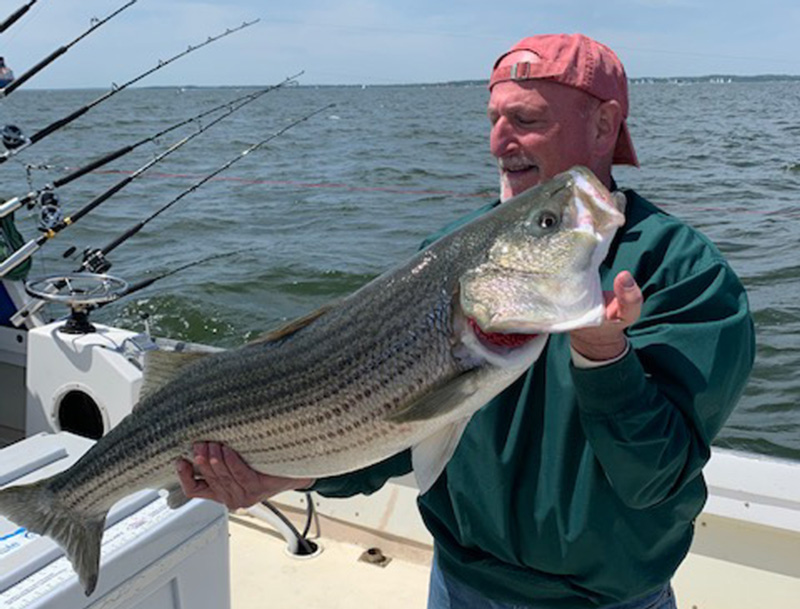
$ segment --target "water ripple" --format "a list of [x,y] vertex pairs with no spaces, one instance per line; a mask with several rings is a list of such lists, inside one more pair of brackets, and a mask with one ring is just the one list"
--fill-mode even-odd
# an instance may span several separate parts
[[[147,314],[158,334],[230,346],[344,295],[414,252],[423,237],[495,196],[498,170],[488,151],[487,91],[482,87],[444,87],[292,88],[270,94],[202,137],[202,145],[189,146],[92,213],[37,257],[34,274],[71,270],[76,262],[59,257],[68,244],[98,247],[249,144],[326,102],[335,102],[337,121],[322,116],[298,126],[179,204],[112,255],[114,271],[132,280],[222,251],[249,250],[235,260],[215,261],[173,276],[134,299],[100,310],[100,318],[138,328]],[[717,443],[731,447],[800,459],[800,265],[796,262],[800,235],[800,128],[795,119],[800,83],[693,85],[691,90],[667,84],[632,86],[630,127],[642,168],[616,167],[615,178],[706,233],[720,247],[748,289],[757,330],[758,352],[751,383]],[[92,128],[70,129],[68,138],[51,137],[47,146],[26,150],[25,162],[55,165],[57,169],[33,171],[33,185],[42,185],[62,174],[63,167],[93,158],[187,116],[241,95],[242,91],[222,88],[187,91],[137,89],[93,110]],[[17,124],[43,126],[97,97],[94,91],[24,91],[3,100],[4,118]],[[61,190],[66,209],[75,210],[122,177],[106,173],[88,176]],[[9,195],[28,192],[23,165],[16,162],[3,165],[3,191]],[[130,173],[169,143],[161,142],[115,163],[111,170]],[[35,218],[23,211],[17,218],[27,236],[36,235]]]

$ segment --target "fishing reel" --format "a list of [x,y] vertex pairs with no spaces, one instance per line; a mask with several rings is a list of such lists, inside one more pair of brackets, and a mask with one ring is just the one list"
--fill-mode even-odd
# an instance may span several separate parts
[[112,264],[106,257],[102,250],[98,248],[86,248],[83,253],[82,268],[91,273],[98,274],[104,274],[111,268]]
[[29,143],[29,139],[26,137],[21,129],[14,125],[6,124],[0,132],[0,137],[6,149],[10,151],[19,148],[25,144]]
[[116,300],[125,295],[128,289],[128,283],[120,278],[104,274],[86,273],[71,273],[73,274],[55,275],[27,281],[25,285],[26,292],[33,297],[49,302],[67,305],[72,310],[65,324],[59,328],[60,332],[68,334],[84,334],[95,332],[96,328],[89,322],[89,312],[93,309]]
[[42,232],[48,232],[52,230],[61,223],[63,222],[63,212],[60,206],[60,200],[57,194],[51,191],[45,191],[39,196],[40,213],[40,217],[37,229]]

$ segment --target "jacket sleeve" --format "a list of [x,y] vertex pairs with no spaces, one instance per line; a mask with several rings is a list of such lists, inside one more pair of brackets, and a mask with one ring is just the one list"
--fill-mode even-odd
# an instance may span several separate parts
[[601,368],[572,370],[584,432],[609,482],[623,502],[634,508],[646,508],[671,498],[698,475],[709,458],[712,440],[718,434],[742,393],[753,364],[755,350],[753,325],[744,288],[728,264],[718,256],[687,272],[657,273],[642,285],[645,299],[641,318],[628,332],[632,348],[622,360]]
[[366,468],[342,475],[319,479],[309,490],[317,492],[326,497],[348,497],[358,494],[364,494],[368,495],[380,489],[390,478],[403,475],[412,471],[411,458],[411,450],[406,450],[385,460]]

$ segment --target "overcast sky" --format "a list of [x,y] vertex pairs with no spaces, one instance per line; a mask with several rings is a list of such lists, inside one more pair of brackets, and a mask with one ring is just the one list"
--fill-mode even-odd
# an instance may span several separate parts
[[[209,46],[159,72],[141,84],[160,85],[237,85],[273,83],[304,69],[303,84],[391,84],[487,78],[494,57],[519,39],[535,33],[583,32],[616,49],[631,77],[725,74],[800,74],[800,53],[797,42],[800,25],[800,3],[795,0],[551,0],[501,3],[488,0],[280,0],[237,0],[200,2],[193,0],[141,0],[81,42],[25,87],[107,87],[113,82],[121,83],[192,44],[249,20],[260,18],[261,23]],[[89,27],[92,17],[103,18],[127,0],[40,0],[22,20],[0,36],[0,53],[18,75]],[[24,0],[0,0],[0,20],[24,4]]]

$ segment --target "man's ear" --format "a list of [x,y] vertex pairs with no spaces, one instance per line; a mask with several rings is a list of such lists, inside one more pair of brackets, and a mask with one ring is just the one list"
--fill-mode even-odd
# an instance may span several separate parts
[[593,112],[593,133],[596,150],[599,156],[613,155],[617,141],[622,122],[622,113],[620,105],[616,100],[611,100],[600,103]]

